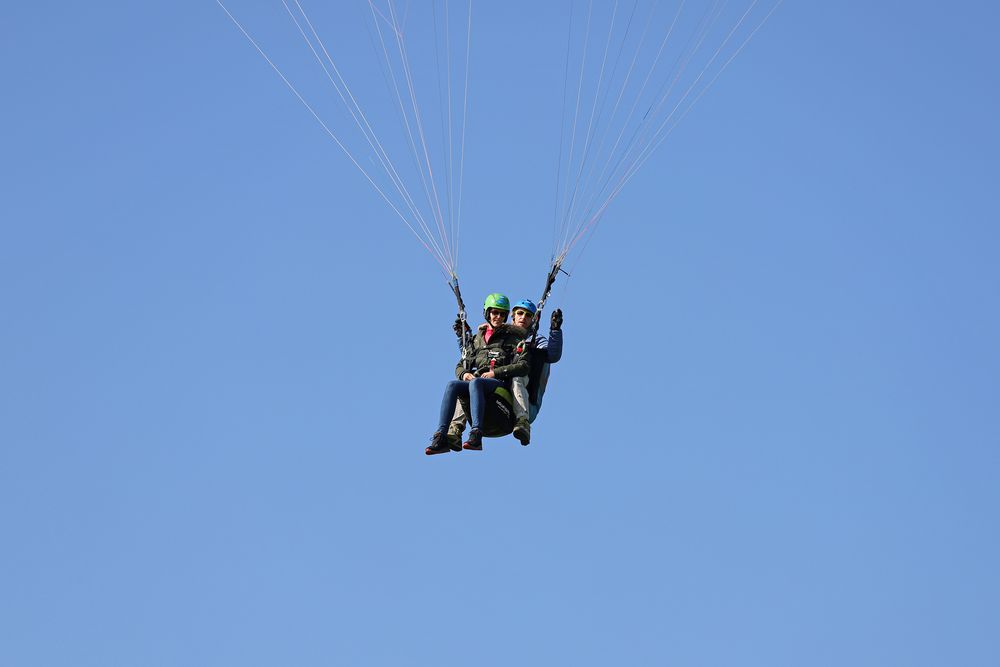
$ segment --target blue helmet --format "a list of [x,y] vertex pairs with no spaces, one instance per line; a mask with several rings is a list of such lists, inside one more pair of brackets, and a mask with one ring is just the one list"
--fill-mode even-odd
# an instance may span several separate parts
[[514,304],[513,309],[523,309],[529,312],[533,317],[537,312],[537,307],[531,300],[523,299]]

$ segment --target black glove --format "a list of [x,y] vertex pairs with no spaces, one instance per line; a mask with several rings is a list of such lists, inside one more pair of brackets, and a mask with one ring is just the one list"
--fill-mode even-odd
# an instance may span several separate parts
[[462,328],[464,324],[464,328],[466,335],[471,334],[471,330],[468,324],[459,318],[454,321],[453,330],[457,336],[461,338],[463,334]]
[[563,320],[563,315],[561,309],[554,309],[551,314],[550,327],[550,331],[556,331],[560,330]]

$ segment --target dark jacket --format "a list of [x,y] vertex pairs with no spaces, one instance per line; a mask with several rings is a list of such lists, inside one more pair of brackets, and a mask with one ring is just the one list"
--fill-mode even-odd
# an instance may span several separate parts
[[[495,330],[487,344],[484,337],[488,324],[481,324],[472,342],[471,360],[472,367],[467,369],[461,359],[456,366],[456,376],[460,380],[466,372],[471,372],[477,376],[491,369],[491,361],[494,362],[492,369],[497,379],[504,380],[528,374],[529,369],[528,356],[524,342],[530,332],[512,324],[503,324]],[[521,352],[517,352],[520,346]]]

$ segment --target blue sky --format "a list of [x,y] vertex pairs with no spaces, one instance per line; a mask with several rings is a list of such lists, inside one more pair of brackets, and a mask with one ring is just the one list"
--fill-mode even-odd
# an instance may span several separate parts
[[[1,665],[351,665],[355,664],[994,665],[1000,662],[996,518],[1000,491],[998,245],[995,8],[991,3],[799,3],[788,0],[619,196],[549,302],[566,312],[566,345],[528,449],[510,439],[488,441],[486,451],[428,458],[422,454],[455,359],[454,302],[433,262],[213,2],[131,3],[8,3],[0,12],[0,66],[5,84],[0,151],[0,300],[4,305],[0,391]],[[536,298],[548,269],[568,3],[476,5],[459,273],[470,310],[490,291]],[[322,84],[273,3],[233,1],[229,5],[306,86]],[[376,56],[362,28],[315,10],[362,79],[379,82]]]

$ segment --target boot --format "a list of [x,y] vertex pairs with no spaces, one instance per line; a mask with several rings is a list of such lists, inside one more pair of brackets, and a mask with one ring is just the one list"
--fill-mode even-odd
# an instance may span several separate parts
[[436,431],[432,437],[431,444],[425,450],[425,455],[431,455],[447,453],[454,450],[448,441],[447,436],[445,431]]
[[471,429],[468,440],[463,444],[463,448],[467,450],[481,451],[483,449],[482,440],[482,432],[478,429]]
[[462,450],[462,432],[450,428],[446,436],[449,447],[452,451],[459,452]]
[[526,418],[522,417],[517,419],[516,423],[513,430],[513,434],[516,439],[519,440],[522,446],[527,446],[530,441],[530,423]]

